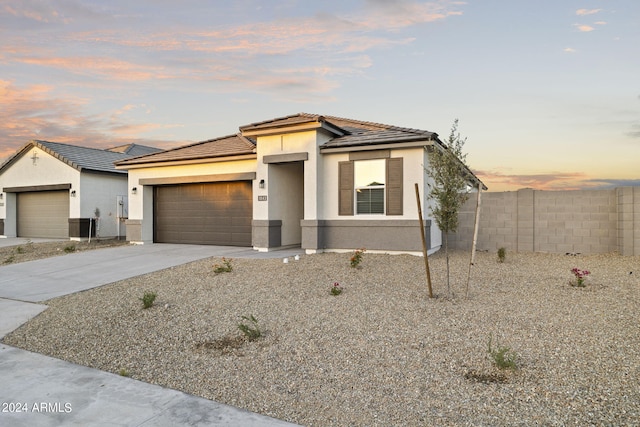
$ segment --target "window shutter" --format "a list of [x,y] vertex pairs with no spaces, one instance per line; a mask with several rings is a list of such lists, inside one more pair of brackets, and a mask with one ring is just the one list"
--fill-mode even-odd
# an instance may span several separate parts
[[387,215],[403,215],[403,158],[387,158],[386,177],[387,207],[386,211]]
[[339,162],[339,215],[354,215],[354,165],[353,161]]

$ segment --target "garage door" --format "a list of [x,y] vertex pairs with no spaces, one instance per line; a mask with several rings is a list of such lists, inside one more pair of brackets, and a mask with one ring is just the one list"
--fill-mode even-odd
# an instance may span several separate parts
[[236,181],[232,182],[224,182],[159,186],[154,187],[154,241],[164,243],[179,243],[242,246],[251,246],[252,198],[252,186],[250,181]]
[[69,238],[69,191],[41,191],[39,192],[33,192],[17,193],[17,200],[16,204],[17,210],[17,233],[19,237],[58,238]]

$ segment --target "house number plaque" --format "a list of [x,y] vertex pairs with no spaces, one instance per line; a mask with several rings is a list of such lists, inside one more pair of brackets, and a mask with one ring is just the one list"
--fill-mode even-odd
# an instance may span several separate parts
[[259,194],[258,199],[258,201],[267,201],[267,197],[266,195],[262,195],[260,196]]

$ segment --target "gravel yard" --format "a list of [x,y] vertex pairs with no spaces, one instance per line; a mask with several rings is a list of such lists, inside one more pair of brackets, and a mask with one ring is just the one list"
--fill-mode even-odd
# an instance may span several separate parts
[[[478,253],[472,272],[469,298],[463,296],[469,264],[469,253],[454,252],[450,263],[454,298],[447,298],[444,253],[429,257],[436,299],[428,299],[422,257],[365,254],[360,268],[350,268],[348,253],[304,256],[298,261],[232,259],[233,272],[215,274],[214,267],[221,259],[199,261],[48,301],[49,309],[4,339],[7,344],[175,389],[306,426],[383,426],[398,425],[479,426],[548,425],[567,426],[640,424],[640,258],[614,255],[572,256],[508,252],[505,263],[498,263],[496,253]],[[494,346],[506,346],[518,355],[516,370],[498,370],[486,353],[490,337]],[[254,315],[265,336],[251,342],[239,339],[241,316]],[[591,271],[584,288],[569,286],[573,266]],[[141,299],[146,290],[158,293],[154,307],[143,309]],[[345,289],[336,297],[329,292],[334,281]]]
[[0,266],[30,261],[48,257],[65,255],[71,253],[122,245],[128,245],[129,243],[123,240],[109,239],[94,239],[90,242],[86,241],[79,242],[66,240],[62,240],[49,242],[34,243],[26,239],[27,243],[14,246],[0,247]]

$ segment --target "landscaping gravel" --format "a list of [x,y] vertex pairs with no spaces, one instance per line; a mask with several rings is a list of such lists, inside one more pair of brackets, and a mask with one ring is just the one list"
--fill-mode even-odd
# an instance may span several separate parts
[[[468,298],[465,293],[470,254],[457,251],[451,254],[451,285],[454,296],[447,296],[445,255],[441,252],[429,258],[435,298],[428,298],[423,258],[404,255],[365,254],[360,268],[350,268],[349,253],[302,256],[299,261],[232,259],[233,272],[214,274],[214,264],[223,265],[220,259],[203,260],[48,301],[48,310],[5,338],[7,344],[182,391],[306,426],[389,426],[393,425],[484,426],[531,426],[639,425],[640,421],[640,257],[624,257],[612,254],[585,256],[507,253],[505,263],[499,263],[495,253],[478,253],[471,274]],[[507,347],[518,356],[516,370],[500,370],[493,365],[487,351],[490,338],[493,348]],[[253,341],[243,340],[237,325],[253,314],[264,336]],[[590,270],[585,288],[570,286],[572,267]],[[146,291],[158,293],[153,308],[143,309],[141,298]],[[345,290],[336,297],[329,292],[335,281]]]

